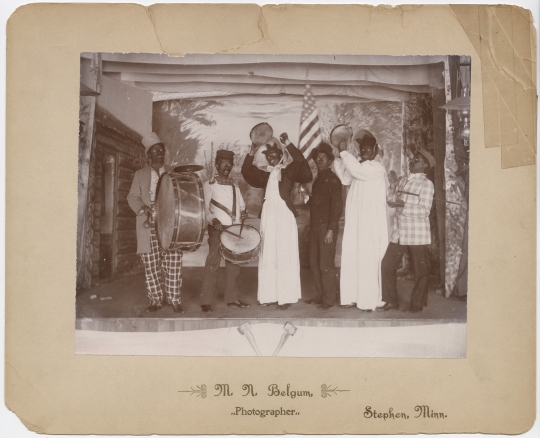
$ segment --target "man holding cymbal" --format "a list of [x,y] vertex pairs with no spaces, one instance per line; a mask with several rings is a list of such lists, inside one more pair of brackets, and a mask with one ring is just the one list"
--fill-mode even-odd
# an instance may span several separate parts
[[[264,200],[262,209],[260,230],[262,239],[262,249],[259,258],[258,285],[258,300],[261,305],[278,304],[278,308],[283,310],[299,300],[301,296],[299,252],[298,247],[298,232],[296,220],[297,212],[291,200],[291,193],[294,182],[309,183],[312,179],[312,173],[309,165],[302,153],[289,141],[287,133],[282,133],[279,140],[271,136],[262,146],[251,134],[252,143],[251,150],[247,155],[242,167],[242,176],[252,187],[264,189]],[[271,130],[270,126],[265,124]]]

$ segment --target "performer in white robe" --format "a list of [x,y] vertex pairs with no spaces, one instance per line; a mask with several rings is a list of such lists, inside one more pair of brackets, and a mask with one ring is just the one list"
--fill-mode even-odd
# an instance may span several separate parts
[[297,222],[293,214],[279,194],[278,177],[282,169],[276,168],[271,171],[269,176],[261,218],[261,232],[262,246],[259,260],[258,283],[258,300],[261,304],[276,302],[280,305],[295,303],[301,298],[300,271]]
[[388,233],[386,211],[386,198],[385,167],[375,159],[378,147],[376,140],[369,131],[361,130],[355,136],[360,148],[360,162],[347,151],[344,143],[340,144],[340,157],[334,161],[334,171],[344,185],[350,185],[346,203],[341,263],[340,294],[341,306],[355,306],[364,311],[371,311],[382,304],[381,273],[381,262],[388,245]]
[[[294,182],[307,183],[311,181],[312,175],[309,165],[300,151],[289,140],[285,133],[280,136],[281,144],[275,137],[258,151],[260,145],[253,143],[251,152],[246,156],[242,169],[242,173],[246,181],[253,187],[266,189],[262,208],[260,229],[262,241],[262,246],[259,258],[258,285],[258,300],[261,305],[277,303],[279,309],[287,309],[291,303],[296,303],[301,297],[300,270],[298,243],[298,231],[295,216],[298,215],[291,199],[291,193]],[[255,156],[256,153],[264,158],[259,163]]]

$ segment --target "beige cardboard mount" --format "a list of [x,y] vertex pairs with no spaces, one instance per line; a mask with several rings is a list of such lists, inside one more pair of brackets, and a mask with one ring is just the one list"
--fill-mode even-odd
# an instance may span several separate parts
[[[19,8],[9,20],[7,58],[6,403],[32,431],[55,434],[100,434],[409,433],[473,432],[518,434],[532,427],[535,413],[535,214],[536,132],[535,35],[529,11],[509,6],[421,6],[383,7],[356,6],[156,5],[149,8],[131,4],[34,4]],[[120,52],[305,54],[446,55],[470,55],[472,59],[472,110],[469,277],[467,358],[446,360],[372,359],[226,358],[75,356],[74,333],[77,183],[77,131],[80,52]],[[414,405],[424,405],[446,417],[385,421],[365,418],[366,405],[380,412],[413,412]],[[269,384],[289,385],[295,389],[313,391],[314,397],[268,397]],[[270,417],[230,415],[238,408],[294,410],[300,414]],[[216,384],[228,384],[235,396],[215,397]],[[207,398],[178,393],[189,388],[202,391],[202,385],[209,390]],[[259,396],[242,397],[242,384],[254,384]],[[333,388],[347,390],[322,397],[323,392]]]

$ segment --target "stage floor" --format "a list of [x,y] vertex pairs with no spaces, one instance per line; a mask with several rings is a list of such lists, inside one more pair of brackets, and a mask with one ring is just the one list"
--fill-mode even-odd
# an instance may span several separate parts
[[148,303],[143,275],[130,276],[104,283],[90,289],[79,291],[76,300],[76,328],[85,330],[136,332],[178,331],[233,327],[248,321],[252,323],[279,323],[290,322],[295,325],[321,327],[387,327],[466,322],[466,301],[447,299],[432,292],[429,293],[428,305],[421,313],[411,314],[405,312],[409,305],[410,292],[413,286],[411,281],[399,281],[400,311],[376,312],[365,313],[355,308],[346,309],[336,306],[327,310],[321,310],[304,302],[312,297],[314,288],[310,269],[301,269],[302,300],[285,310],[278,310],[276,306],[263,307],[258,305],[256,296],[257,284],[257,268],[244,266],[238,279],[241,300],[249,304],[249,309],[228,308],[223,301],[224,267],[219,272],[218,287],[212,313],[206,314],[201,311],[199,297],[204,267],[184,268],[183,276],[182,303],[185,313],[181,315],[174,313],[169,305],[154,313],[145,313]]

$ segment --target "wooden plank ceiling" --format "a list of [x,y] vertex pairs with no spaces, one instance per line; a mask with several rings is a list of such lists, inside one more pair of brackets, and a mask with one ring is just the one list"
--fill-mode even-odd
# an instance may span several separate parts
[[[339,97],[359,101],[408,101],[411,93],[428,93],[433,88],[442,88],[441,62],[446,58],[442,56],[402,56],[296,55],[188,55],[182,57],[171,57],[159,54],[119,54],[103,53],[102,58],[103,74],[110,78],[153,94],[155,101],[168,99],[249,96],[280,96],[287,95],[292,98],[302,98],[306,82],[312,86],[313,94],[320,99]],[[91,54],[82,54],[85,58]]]

